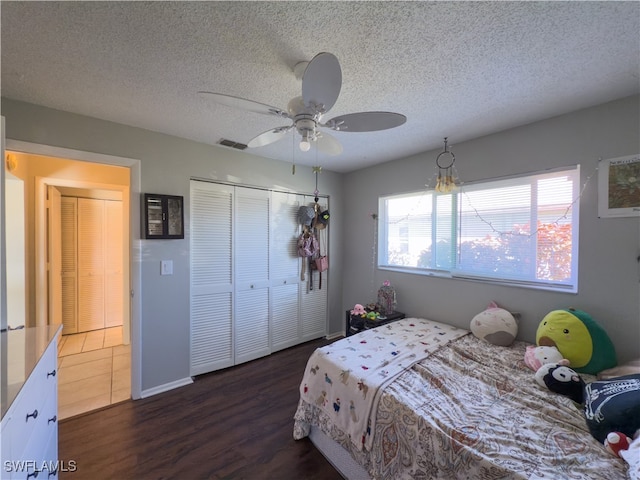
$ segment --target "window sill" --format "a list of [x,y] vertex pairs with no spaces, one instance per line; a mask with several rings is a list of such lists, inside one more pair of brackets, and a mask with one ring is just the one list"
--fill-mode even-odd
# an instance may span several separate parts
[[416,268],[387,266],[378,266],[378,270],[391,271],[401,273],[431,277],[473,282],[494,285],[539,290],[577,295],[578,291],[577,286],[567,287],[562,287],[550,285],[528,283],[489,278],[471,277],[443,271],[425,270]]

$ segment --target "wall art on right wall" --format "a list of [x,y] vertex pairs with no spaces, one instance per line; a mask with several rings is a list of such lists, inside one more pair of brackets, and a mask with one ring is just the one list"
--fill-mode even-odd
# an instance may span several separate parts
[[598,172],[598,214],[599,218],[614,217],[623,217],[640,216],[640,154],[614,158],[599,161]]

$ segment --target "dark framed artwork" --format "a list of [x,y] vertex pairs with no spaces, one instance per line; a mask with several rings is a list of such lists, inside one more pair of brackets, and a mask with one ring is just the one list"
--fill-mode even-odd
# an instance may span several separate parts
[[184,239],[184,218],[183,197],[170,195],[145,193],[143,196],[143,215],[141,215],[143,221],[142,232],[145,239]]

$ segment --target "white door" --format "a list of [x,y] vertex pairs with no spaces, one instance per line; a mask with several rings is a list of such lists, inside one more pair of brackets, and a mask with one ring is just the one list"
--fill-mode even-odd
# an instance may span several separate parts
[[25,202],[25,181],[13,175],[10,171],[5,171],[4,198],[6,202],[5,219],[5,229],[10,234],[5,237],[6,273],[6,296],[8,325],[14,328],[21,325],[27,325],[26,306],[27,302],[26,287],[26,267]]
[[[0,169],[0,265],[6,265],[5,240],[5,214],[4,193],[5,171],[4,167]],[[7,326],[6,279],[6,272],[4,269],[0,271],[0,330],[5,330]],[[0,115],[0,153],[4,163],[5,155],[5,118]],[[6,378],[4,369],[1,370],[4,379]],[[3,358],[2,365],[4,366],[6,363]]]
[[263,190],[239,187],[235,187],[234,243],[235,247],[234,265],[235,269],[235,308],[234,315],[235,337],[235,364],[241,363],[270,354],[269,335],[269,274],[270,270],[269,251],[270,238],[269,234],[270,202],[270,192]]
[[[301,337],[301,341],[306,341],[318,338],[325,335],[327,330],[328,270],[321,274],[316,271],[310,273],[307,267],[307,278],[301,291],[301,322],[302,328]],[[305,204],[311,205],[314,199],[310,196],[305,196]],[[327,199],[320,199],[320,205],[326,206]],[[328,242],[323,241],[322,244],[323,249],[328,249]],[[322,232],[321,234],[328,238],[328,232]],[[312,281],[309,281],[309,275],[312,275]],[[322,282],[320,282],[320,275],[322,275]],[[323,254],[328,253],[323,250]]]
[[104,328],[104,306],[105,302],[104,289],[105,280],[104,269],[104,201],[98,199],[78,198],[78,331],[82,332]]
[[61,206],[61,193],[55,186],[48,186],[48,206],[47,210],[48,218],[48,269],[48,293],[49,297],[48,302],[48,313],[49,323],[55,325],[62,323],[62,233]]
[[105,327],[123,326],[124,310],[124,266],[123,255],[124,251],[123,236],[123,228],[124,224],[122,202],[115,200],[104,200],[105,226],[104,248],[105,256],[104,273],[105,283]]
[[270,228],[271,234],[270,265],[271,289],[271,351],[274,352],[300,343],[302,329],[299,320],[299,301],[301,260],[297,253],[297,240],[300,230],[297,219],[298,210],[304,200],[304,196],[292,193],[272,192],[272,204]]
[[78,332],[77,285],[77,198],[73,197],[62,197],[61,203],[62,244],[61,249],[62,253],[61,258],[61,284],[62,312],[63,334],[73,334]]
[[224,185],[195,181],[191,181],[190,228],[191,256],[191,375],[197,375],[233,365],[233,329],[232,305],[233,283],[232,270],[233,248],[232,244],[233,194],[233,187]]

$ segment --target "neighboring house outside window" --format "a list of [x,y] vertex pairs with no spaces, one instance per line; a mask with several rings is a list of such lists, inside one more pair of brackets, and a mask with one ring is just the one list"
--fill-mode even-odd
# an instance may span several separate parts
[[417,273],[475,279],[538,288],[577,292],[579,193],[580,169],[575,167],[508,178],[466,184],[449,193],[438,193],[432,190],[385,196],[379,198],[379,242],[378,267]]

